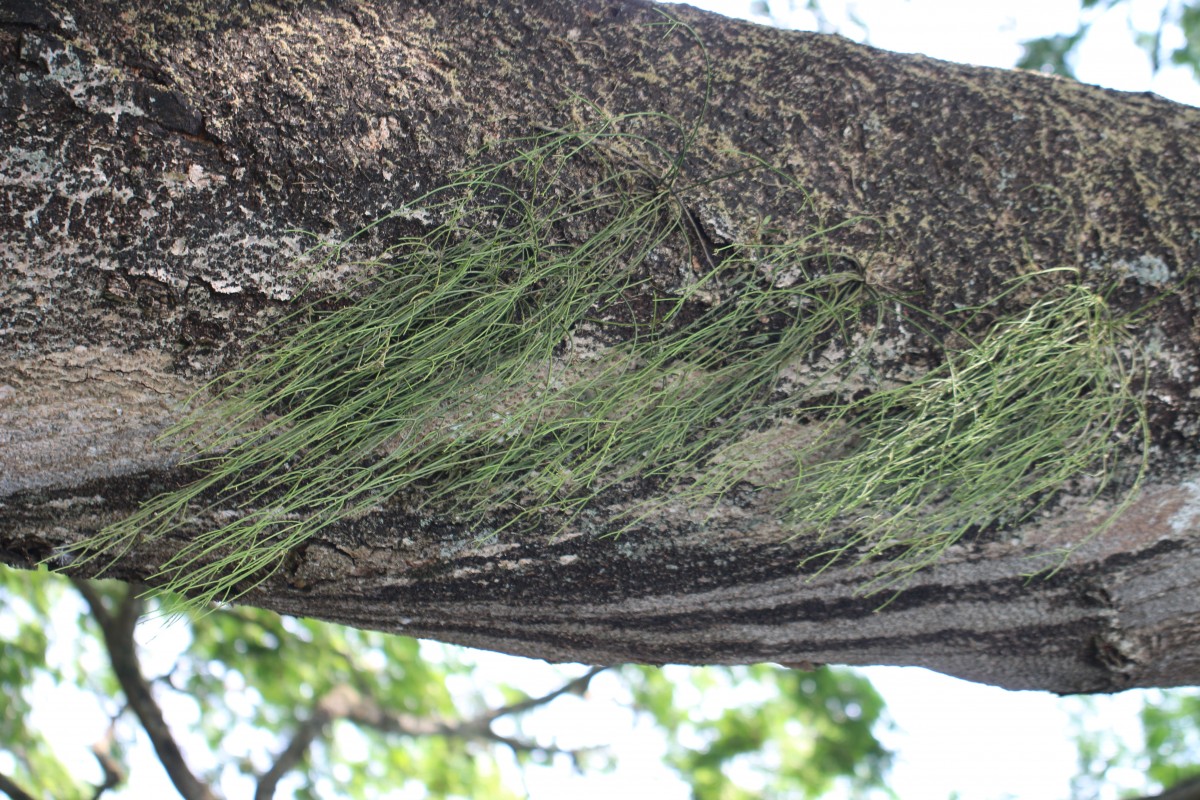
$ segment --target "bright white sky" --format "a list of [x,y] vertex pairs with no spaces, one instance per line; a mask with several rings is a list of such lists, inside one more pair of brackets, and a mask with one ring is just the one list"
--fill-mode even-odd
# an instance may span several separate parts
[[[829,24],[836,32],[884,49],[925,54],[936,58],[985,66],[1012,68],[1022,53],[1020,41],[1062,33],[1074,33],[1080,18],[1080,0],[822,0],[820,5]],[[1168,68],[1153,76],[1148,59],[1135,43],[1129,25],[1145,31],[1154,30],[1165,4],[1179,5],[1179,0],[1134,0],[1103,13],[1088,13],[1093,26],[1077,52],[1076,75],[1083,82],[1126,91],[1152,91],[1175,101],[1200,106],[1200,85],[1185,68]],[[804,10],[805,0],[772,0],[768,4],[776,24],[799,29],[817,30],[820,24],[813,14]],[[752,10],[762,5],[751,0],[693,0],[690,5],[767,24],[773,21]],[[1170,49],[1183,41],[1180,31],[1167,31],[1163,43]]]
[[[1071,780],[1078,772],[1070,713],[1081,701],[1060,698],[1044,692],[1013,692],[958,680],[917,668],[875,667],[861,669],[884,698],[895,727],[880,738],[897,756],[887,784],[901,800],[1068,800]],[[614,797],[689,800],[689,789],[660,762],[664,747],[660,735],[647,725],[634,726],[629,714],[606,697],[621,697],[617,684],[602,675],[594,681],[588,703],[567,697],[537,714],[529,730],[555,737],[564,745],[605,744],[619,759],[618,769],[610,775],[574,776],[565,769],[526,769],[525,780],[529,796],[538,800],[610,800]],[[1137,714],[1142,704],[1139,691],[1093,699],[1097,712],[1088,719],[1097,729],[1119,731],[1134,752],[1142,750]],[[539,675],[546,665],[523,660],[514,670],[512,658],[480,653],[480,674],[528,681],[532,691],[546,691],[562,680]],[[725,705],[722,693],[696,698],[696,708],[716,709]],[[1095,800],[1115,800],[1119,786],[1113,785]],[[1140,775],[1126,775],[1126,786],[1140,787]]]
[[[1008,692],[939,676],[920,669],[872,668],[865,671],[885,699],[898,729],[884,739],[899,755],[890,783],[900,800],[1005,800],[1066,800],[1077,765],[1067,714],[1070,703],[1045,693]],[[1019,40],[1074,31],[1079,12],[1079,0],[847,0],[844,5],[828,0],[823,3],[829,20],[839,32],[884,48],[997,67],[1012,67],[1021,52]],[[536,729],[546,735],[561,735],[560,744],[585,743],[612,745],[621,761],[616,774],[573,778],[567,769],[530,769],[525,776],[530,797],[542,800],[609,800],[614,797],[686,800],[688,790],[660,762],[662,742],[651,730],[636,726],[620,708],[600,701],[615,694],[615,686],[603,676],[595,681],[589,703],[566,697],[540,713]],[[1177,101],[1200,105],[1200,85],[1186,71],[1174,69],[1152,76],[1146,58],[1133,43],[1129,23],[1151,28],[1165,0],[1134,0],[1131,11],[1123,7],[1097,18],[1079,54],[1076,73],[1083,81],[1129,91],[1151,90]],[[81,708],[78,697],[43,687],[35,724],[52,737],[69,764],[101,737],[106,720]],[[482,680],[512,681],[536,693],[556,686],[561,680],[546,664],[480,653],[478,674]],[[1130,736],[1132,748],[1141,749],[1136,713],[1142,703],[1137,692],[1096,699],[1095,724]],[[134,768],[135,781],[122,796],[143,798],[175,796],[164,776],[150,764]],[[808,12],[787,12],[787,0],[771,3],[775,15],[791,26],[815,29],[818,23]],[[705,0],[694,4],[752,19],[751,0]],[[170,659],[167,633],[150,647]],[[199,742],[191,753],[204,752]]]

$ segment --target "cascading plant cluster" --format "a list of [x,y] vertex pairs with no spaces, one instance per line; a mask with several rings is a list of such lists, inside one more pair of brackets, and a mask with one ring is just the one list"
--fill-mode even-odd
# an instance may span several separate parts
[[[662,498],[700,508],[747,486],[771,502],[794,535],[828,539],[827,558],[888,559],[887,584],[931,563],[968,531],[1023,519],[1072,481],[1090,477],[1101,488],[1114,473],[1130,432],[1146,425],[1136,368],[1124,357],[1126,320],[1111,315],[1102,295],[1080,285],[1055,288],[1020,314],[997,322],[977,341],[961,334],[942,364],[913,381],[854,399],[835,384],[869,356],[870,332],[897,302],[816,253],[825,231],[787,242],[745,242],[709,250],[686,204],[698,185],[685,183],[680,165],[694,131],[661,114],[612,117],[578,131],[551,131],[506,145],[511,155],[474,169],[395,213],[439,221],[357,267],[367,277],[335,298],[305,305],[269,332],[270,344],[216,384],[171,435],[190,451],[199,479],[158,497],[81,545],[82,558],[114,561],[139,542],[206,525],[162,568],[165,585],[201,604],[234,600],[271,574],[289,551],[331,526],[403,498],[487,535],[546,522],[563,529],[599,499],[636,481],[660,498],[633,504],[610,532],[618,533],[654,512]],[[738,444],[785,419],[818,421],[820,431],[784,455],[792,467],[786,477],[755,486],[755,454]],[[786,369],[834,341],[847,356],[803,386],[782,386]],[[674,125],[681,148],[670,152],[645,135],[622,132],[648,123]],[[656,286],[651,265],[673,255],[686,263],[676,287]],[[609,342],[599,354],[574,347],[588,330]],[[965,309],[938,322],[964,332],[975,310]],[[786,177],[748,157],[751,168],[780,181]],[[585,192],[577,188],[579,171],[591,176]]]

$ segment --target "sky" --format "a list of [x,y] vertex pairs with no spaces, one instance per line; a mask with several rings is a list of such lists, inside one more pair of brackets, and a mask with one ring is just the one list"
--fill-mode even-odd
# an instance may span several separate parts
[[[1078,772],[1072,712],[1082,701],[1041,692],[1013,692],[951,678],[918,668],[874,667],[860,669],[884,698],[893,727],[879,737],[897,756],[886,783],[903,800],[1068,800],[1071,780]],[[565,769],[527,769],[524,778],[530,797],[539,800],[610,800],[614,797],[649,797],[655,800],[689,800],[688,788],[660,762],[664,748],[659,734],[649,726],[636,724],[620,705],[621,692],[616,681],[601,674],[593,683],[586,702],[568,698],[538,712],[526,731],[560,736],[562,745],[605,744],[619,758],[619,768],[614,774],[575,776]],[[1091,698],[1097,710],[1087,718],[1088,724],[1122,733],[1134,750],[1142,750],[1137,714],[1142,705],[1141,691]],[[515,672],[512,657],[480,653],[479,674],[519,676],[533,693],[551,689],[562,679],[538,674],[549,666],[520,658]],[[720,708],[728,699],[721,693],[696,700],[696,708]],[[1119,786],[1114,784],[1095,800],[1116,799]],[[1140,787],[1140,775],[1126,774],[1124,785]]]
[[[1038,692],[1011,692],[949,678],[916,668],[875,667],[863,670],[883,696],[895,727],[882,740],[899,754],[889,782],[900,800],[1005,800],[1066,800],[1077,767],[1070,712],[1079,702]],[[1021,54],[1020,40],[1073,31],[1079,16],[1079,0],[854,0],[844,3],[824,2],[829,21],[840,32],[879,47],[992,67],[1010,68]],[[587,703],[568,697],[538,712],[531,729],[564,736],[560,744],[610,744],[621,763],[613,774],[575,778],[568,769],[529,769],[522,778],[532,799],[598,800],[624,796],[684,800],[688,789],[660,763],[664,745],[651,728],[637,723],[615,701],[620,695],[616,682],[603,675],[595,681]],[[1128,25],[1151,26],[1163,2],[1137,1],[1097,17],[1079,53],[1076,70],[1082,81],[1128,91],[1154,91],[1175,101],[1200,105],[1200,85],[1185,70],[1173,69],[1152,76],[1146,56],[1134,45]],[[106,722],[102,714],[88,715],[69,691],[43,687],[35,724],[51,735],[67,761],[99,739]],[[540,662],[478,652],[478,674],[497,681],[511,681],[531,692],[546,691],[562,682],[561,673]],[[1139,691],[1094,699],[1092,724],[1120,732],[1140,750],[1137,712],[1142,702]],[[174,797],[164,775],[152,765],[132,771],[139,782],[124,797]],[[692,4],[759,21],[749,1],[704,0]],[[816,29],[819,22],[806,12],[790,12],[784,0],[770,4],[776,16],[793,27]],[[170,658],[170,633],[148,634],[150,650]],[[1116,798],[1114,786],[1097,800]]]
[[[919,53],[940,59],[1008,69],[1013,67],[1022,54],[1021,41],[1061,33],[1074,33],[1080,18],[1080,0],[821,0],[822,11],[833,31],[881,48],[901,52]],[[1166,3],[1180,0],[1134,0],[1100,13],[1088,13],[1093,26],[1079,48],[1075,74],[1083,82],[1125,91],[1152,91],[1177,102],[1200,106],[1200,85],[1186,68],[1168,67],[1155,76],[1145,55],[1136,45],[1129,27],[1152,31]],[[808,30],[819,30],[819,20],[804,8],[805,0],[767,0],[773,19],[754,12],[764,6],[764,0],[694,0],[688,4],[744,19]],[[1183,41],[1178,30],[1165,32],[1164,43],[1168,48]]]
[[[1071,778],[1078,773],[1071,712],[1080,702],[1041,692],[1013,692],[951,678],[918,668],[874,667],[858,670],[869,678],[884,699],[894,727],[879,739],[897,755],[887,783],[901,800],[1068,800]],[[622,696],[616,681],[602,675],[594,681],[587,702],[567,698],[539,712],[527,730],[562,736],[564,745],[601,743],[610,747],[619,760],[619,769],[611,775],[572,776],[567,770],[527,769],[524,779],[531,798],[538,800],[610,800],[614,797],[649,797],[655,800],[689,800],[688,788],[661,763],[662,739],[650,726],[637,726],[616,701]],[[1099,712],[1090,718],[1094,724],[1123,731],[1136,749],[1141,749],[1137,712],[1141,707],[1140,691],[1093,699]],[[562,679],[538,674],[548,666],[519,658],[520,670],[513,673],[513,658],[482,653],[478,655],[481,675],[519,674],[533,692],[550,690]],[[720,693],[696,701],[698,708],[720,708],[728,699]],[[1138,786],[1137,776],[1131,774],[1132,785]],[[1115,788],[1104,799],[1116,797]]]

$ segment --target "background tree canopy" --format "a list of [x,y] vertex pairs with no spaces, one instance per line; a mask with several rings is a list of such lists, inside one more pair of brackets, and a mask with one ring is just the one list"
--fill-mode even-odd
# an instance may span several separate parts
[[[138,588],[114,582],[69,582],[49,573],[0,569],[0,690],[9,699],[0,718],[0,787],[15,799],[119,796],[130,771],[145,770],[150,755],[134,755],[149,743],[184,797],[373,797],[502,798],[522,796],[498,765],[563,762],[580,771],[612,768],[603,739],[569,747],[525,727],[538,708],[587,696],[593,681],[609,681],[607,690],[664,732],[667,763],[692,785],[695,798],[820,797],[840,782],[857,793],[882,785],[890,756],[874,736],[884,721],[883,702],[866,679],[847,669],[820,668],[807,672],[763,665],[673,671],[632,665],[610,670],[564,666],[560,685],[536,697],[489,679],[461,650],[238,606],[180,618],[164,617],[159,601],[139,599]],[[92,746],[93,764],[81,753],[57,753],[39,729],[37,708],[54,686],[68,686],[81,718],[97,707],[111,720],[106,734]],[[727,695],[736,686],[742,700],[717,709],[702,701],[705,695]]]
[[[1200,80],[1200,4],[1178,0],[1168,0],[1157,4],[1140,4],[1158,6],[1156,24],[1146,27],[1136,24],[1131,15],[1128,20],[1130,34],[1149,59],[1155,73],[1167,63],[1190,68],[1196,77]],[[1025,51],[1016,66],[1023,68],[1049,71],[1067,77],[1075,77],[1073,58],[1080,44],[1088,33],[1095,16],[1099,13],[1122,7],[1128,8],[1134,4],[1129,0],[1081,0],[1081,13],[1078,28],[1074,32],[1037,38],[1024,42]]]
[[[667,762],[690,785],[696,798],[822,797],[837,789],[860,796],[885,790],[891,755],[878,739],[888,723],[883,700],[866,679],[848,669],[751,667],[689,669],[563,667],[559,684],[534,695],[489,679],[460,650],[247,608],[222,608],[179,618],[164,626],[161,602],[141,597],[139,588],[108,582],[69,582],[52,574],[0,568],[0,789],[14,799],[124,797],[132,775],[158,760],[184,797],[522,797],[514,766],[560,762],[583,772],[614,767],[603,741],[581,741],[576,730],[550,738],[536,717],[544,710],[587,701],[589,693],[613,695],[664,734]],[[1147,776],[1130,791],[1152,791],[1200,775],[1200,696],[1159,691],[1150,695],[1142,715],[1146,748],[1131,747],[1083,712],[1079,717],[1080,774],[1073,789],[1077,798],[1102,797],[1120,770]],[[1164,2],[1157,27],[1130,30],[1156,70],[1167,63],[1190,67],[1200,80],[1200,2]],[[38,708],[63,689],[81,716],[99,710],[110,722],[90,756],[56,750],[40,728],[49,717]],[[1072,58],[1096,14],[1131,0],[1082,0],[1078,30],[1028,41],[1018,66],[1073,75]],[[704,697],[732,698],[718,709]],[[807,7],[819,14],[824,2],[807,0]]]

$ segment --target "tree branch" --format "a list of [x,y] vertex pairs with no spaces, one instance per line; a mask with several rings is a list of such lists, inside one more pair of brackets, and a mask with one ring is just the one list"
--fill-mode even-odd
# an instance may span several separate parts
[[14,782],[5,775],[0,772],[0,790],[7,794],[10,800],[35,800],[35,798],[26,792]]
[[127,588],[114,610],[110,610],[100,592],[88,582],[72,578],[73,584],[88,604],[101,629],[113,670],[132,709],[152,742],[159,759],[175,787],[185,800],[215,800],[215,795],[189,769],[153,695],[149,683],[142,674],[133,635],[141,610],[142,604],[134,588]]
[[[314,707],[313,712],[308,719],[300,723],[287,746],[278,756],[270,768],[260,776],[255,793],[255,800],[271,800],[280,779],[297,766],[303,759],[313,741],[321,734],[330,720],[323,698]],[[331,694],[348,687],[340,686],[333,690]]]
[[582,696],[586,691],[592,679],[601,672],[608,670],[607,666],[593,666],[583,675],[570,681],[554,691],[540,697],[526,699],[488,713],[483,718],[490,722],[504,716],[520,714],[550,702],[565,694],[572,693]]
[[300,723],[288,744],[268,770],[260,776],[254,800],[271,800],[280,779],[302,761],[308,749],[332,720],[342,719],[386,733],[407,736],[443,736],[468,740],[481,740],[505,745],[515,752],[577,755],[577,751],[568,750],[498,734],[490,726],[497,718],[524,713],[568,693],[583,694],[592,679],[608,667],[593,667],[587,673],[540,697],[530,698],[486,712],[473,718],[456,722],[389,711],[346,684],[335,687],[317,701],[308,719]]
[[110,724],[105,736],[93,745],[91,749],[93,754],[101,766],[104,776],[103,782],[95,787],[92,800],[98,800],[108,790],[119,786],[126,778],[125,770],[112,754],[112,748],[115,738],[115,726]]

